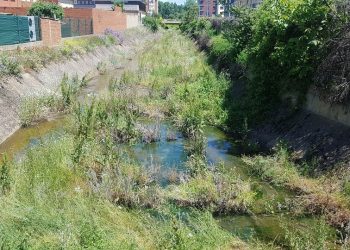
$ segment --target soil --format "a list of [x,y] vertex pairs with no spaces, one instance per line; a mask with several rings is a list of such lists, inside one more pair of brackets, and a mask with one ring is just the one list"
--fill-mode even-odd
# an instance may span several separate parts
[[315,171],[329,170],[337,165],[350,164],[350,127],[336,122],[323,117],[308,111],[301,110],[291,115],[286,115],[286,111],[281,109],[279,114],[275,115],[275,118],[252,130],[249,137],[260,146],[265,149],[271,150],[275,147],[277,143],[281,141],[286,143],[294,151],[293,155],[296,161],[306,161],[311,162],[316,160]]

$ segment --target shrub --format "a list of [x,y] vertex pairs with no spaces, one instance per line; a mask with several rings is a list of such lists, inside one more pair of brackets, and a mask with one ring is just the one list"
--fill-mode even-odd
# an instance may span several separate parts
[[225,38],[221,35],[219,35],[212,38],[211,42],[209,58],[210,62],[215,65],[220,69],[229,67],[228,65],[233,62],[232,57],[230,51],[232,47],[232,45],[230,41]]
[[39,1],[34,3],[33,3],[29,10],[28,9],[28,14],[33,16],[46,17],[56,19],[62,19],[64,15],[64,12],[62,7],[57,4],[49,2],[43,1]]
[[146,27],[153,32],[157,32],[160,28],[162,25],[162,19],[160,17],[156,16],[147,16],[143,18],[143,23],[145,27]]
[[25,127],[31,125],[36,122],[37,122],[46,118],[50,112],[55,111],[61,111],[63,108],[61,98],[53,94],[42,94],[40,95],[28,96],[24,98],[21,102],[19,111],[19,115],[21,126]]
[[112,29],[108,28],[104,31],[104,35],[108,38],[112,39],[112,42],[111,43],[122,45],[124,41],[124,37],[123,37],[122,33],[121,33],[117,31],[113,31]]
[[0,75],[11,75],[18,76],[20,75],[22,71],[21,66],[17,58],[4,55],[0,57]]
[[[336,12],[332,1],[315,0],[305,1],[294,0],[290,1],[283,1],[267,0],[256,10],[240,8],[232,8],[234,18],[228,18],[220,22],[215,19],[209,19],[203,18],[184,20],[180,30],[197,40],[200,48],[205,48],[205,45],[209,45],[208,49],[211,63],[216,64],[219,70],[226,68],[233,77],[240,77],[244,73],[245,85],[239,89],[238,98],[234,91],[228,92],[226,105],[230,112],[229,122],[235,128],[241,128],[246,120],[250,126],[265,119],[276,106],[281,103],[283,94],[287,92],[295,93],[298,97],[298,105],[303,102],[306,91],[312,82],[312,78],[316,67],[324,56],[325,44],[338,31],[342,20]],[[206,39],[202,37],[210,37],[210,43]],[[231,89],[237,89],[233,85]]]
[[10,167],[10,163],[6,156],[4,156],[0,163],[0,195],[3,195],[9,192],[11,185]]
[[113,12],[116,8],[117,7],[121,7],[122,9],[123,5],[123,1],[119,0],[114,0],[111,9],[112,7]]
[[335,16],[331,5],[326,1],[321,0],[301,1],[277,1],[269,0],[264,2],[255,15],[251,41],[246,51],[246,60],[245,64],[251,73],[251,77],[247,85],[247,100],[243,104],[246,108],[248,116],[248,123],[253,124],[264,119],[275,106],[281,102],[281,97],[284,93],[289,92],[296,93],[300,105],[303,101],[307,90],[312,82],[312,77],[316,66],[319,62],[323,55],[325,42],[331,37],[333,32],[338,28],[338,20]]

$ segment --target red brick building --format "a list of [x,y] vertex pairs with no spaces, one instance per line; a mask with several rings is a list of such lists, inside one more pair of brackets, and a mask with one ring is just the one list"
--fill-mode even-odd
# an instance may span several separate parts
[[[36,1],[37,0],[0,0],[0,7],[29,7],[33,4],[32,3]],[[46,1],[51,2],[58,3],[58,0],[48,0]]]
[[199,16],[214,16],[216,15],[217,5],[217,0],[198,0],[199,12]]

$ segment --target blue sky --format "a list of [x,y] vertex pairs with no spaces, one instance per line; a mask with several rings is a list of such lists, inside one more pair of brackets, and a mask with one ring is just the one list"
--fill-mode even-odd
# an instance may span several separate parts
[[166,2],[171,2],[179,4],[184,4],[185,0],[161,0],[159,1]]

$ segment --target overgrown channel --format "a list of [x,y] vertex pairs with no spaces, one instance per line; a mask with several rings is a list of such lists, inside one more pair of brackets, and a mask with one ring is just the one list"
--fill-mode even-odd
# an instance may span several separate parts
[[335,249],[346,248],[349,212],[346,197],[329,182],[319,179],[312,179],[302,174],[290,158],[288,151],[281,145],[273,156],[238,156],[245,144],[235,140],[225,133],[227,113],[223,103],[230,83],[224,74],[217,74],[207,63],[205,55],[198,50],[193,41],[176,31],[159,31],[158,40],[147,45],[127,68],[117,74],[113,71],[100,70],[99,85],[92,88],[104,90],[94,94],[83,92],[92,83],[84,79],[64,77],[61,86],[61,96],[29,101],[32,105],[25,104],[41,114],[43,110],[51,114],[59,111],[64,116],[45,123],[32,118],[33,110],[25,110],[22,121],[25,127],[8,139],[0,148],[3,153],[8,152],[9,156],[2,161],[0,175],[0,247],[4,249],[48,248],[137,249]]

